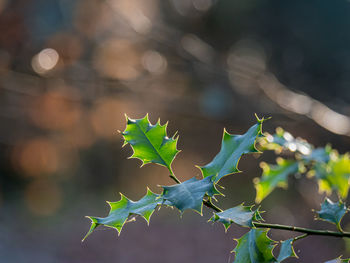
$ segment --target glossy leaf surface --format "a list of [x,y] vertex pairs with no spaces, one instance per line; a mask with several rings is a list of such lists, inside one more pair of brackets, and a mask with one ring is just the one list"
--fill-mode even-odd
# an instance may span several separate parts
[[320,211],[316,211],[318,216],[318,219],[324,220],[335,224],[340,227],[340,223],[343,217],[346,213],[347,209],[345,205],[342,201],[338,201],[337,203],[332,202],[330,199],[326,198],[325,199],[321,206],[321,210]]
[[289,239],[284,241],[281,241],[281,246],[279,254],[277,260],[277,262],[281,262],[286,259],[292,257],[297,257],[294,250],[293,246],[294,238]]
[[255,148],[255,143],[258,136],[262,136],[261,130],[264,119],[258,119],[258,123],[252,126],[245,134],[241,135],[235,135],[228,133],[225,129],[224,132],[220,151],[211,162],[204,166],[198,167],[202,170],[203,177],[207,177],[213,175],[217,175],[216,182],[220,180],[223,177],[230,174],[239,172],[238,167],[238,163],[242,155],[249,153],[260,152]]
[[169,202],[169,205],[175,206],[177,208],[183,213],[187,209],[192,209],[202,214],[203,199],[205,195],[212,197],[212,196],[221,194],[216,188],[213,182],[215,178],[214,176],[210,176],[200,180],[199,180],[194,177],[180,184],[169,186],[162,186],[164,190],[163,193],[163,198]]
[[256,263],[260,262],[263,263],[276,262],[276,260],[272,253],[273,248],[276,244],[276,242],[270,239],[267,235],[267,230],[259,229],[252,228],[250,231],[237,240],[237,244],[234,250],[235,254],[235,258],[234,263]]
[[232,223],[235,223],[241,226],[248,227],[253,227],[252,221],[258,221],[262,220],[262,218],[258,209],[256,210],[252,210],[252,206],[243,206],[243,204],[240,205],[223,211],[224,212],[215,213],[211,219],[210,220],[216,222],[214,221],[218,221],[224,224],[226,230],[229,228]]

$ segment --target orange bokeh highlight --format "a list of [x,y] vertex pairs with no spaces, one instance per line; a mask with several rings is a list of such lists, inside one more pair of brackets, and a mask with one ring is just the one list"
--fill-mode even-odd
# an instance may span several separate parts
[[80,105],[79,102],[74,100],[70,94],[63,91],[50,91],[36,99],[33,104],[33,109],[30,114],[33,121],[38,127],[50,130],[59,130],[66,129],[71,127],[79,120],[81,113]]
[[45,179],[39,179],[30,183],[27,187],[25,191],[25,201],[28,208],[33,214],[41,216],[49,216],[55,214],[60,207],[62,203],[62,194],[60,189],[56,183],[49,181]]
[[115,136],[117,133],[117,129],[120,129],[123,125],[125,118],[123,114],[125,112],[119,100],[107,98],[103,98],[98,101],[95,106],[90,115],[91,125],[96,135],[100,137],[109,138]]
[[95,141],[96,139],[96,135],[95,135],[90,123],[89,118],[87,114],[83,114],[79,121],[63,134],[63,140],[64,140],[66,144],[70,145],[76,148],[87,148],[91,146]]
[[45,174],[50,174],[56,172],[58,168],[59,159],[58,152],[54,144],[50,140],[43,138],[36,138],[16,146],[12,153],[12,157],[14,168],[18,170],[26,175],[36,177]]
[[142,71],[141,58],[141,53],[138,47],[129,41],[128,40],[110,39],[100,45],[95,52],[94,57],[94,66],[98,72],[102,75],[106,77],[122,80],[130,80],[134,79],[140,75]]

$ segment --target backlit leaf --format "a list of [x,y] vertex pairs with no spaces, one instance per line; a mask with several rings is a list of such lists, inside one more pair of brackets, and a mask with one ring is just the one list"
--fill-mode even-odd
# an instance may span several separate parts
[[235,252],[235,258],[234,263],[263,263],[276,262],[276,260],[272,253],[272,251],[276,244],[276,242],[268,238],[267,234],[268,230],[258,229],[252,228],[250,231],[237,240],[237,244],[233,252]]
[[130,144],[134,152],[130,158],[137,158],[142,160],[143,164],[152,163],[160,164],[169,168],[170,169],[171,164],[179,150],[177,150],[177,142],[178,138],[169,138],[166,133],[167,123],[161,126],[159,121],[154,125],[151,124],[148,118],[148,114],[144,118],[140,119],[131,119],[127,117],[127,124],[126,128],[122,134],[125,140],[124,145],[128,143]]
[[329,163],[321,163],[319,162],[314,164],[312,171],[315,175],[317,180],[318,180],[320,192],[326,192],[329,196],[333,190],[336,191],[340,198],[345,199],[348,195],[349,190],[350,168],[350,160],[349,155],[345,154],[346,155],[342,155],[332,154]]
[[187,209],[192,209],[202,214],[203,199],[205,195],[212,197],[212,196],[221,194],[216,188],[213,181],[214,181],[215,176],[210,176],[198,181],[195,177],[179,184],[170,186],[162,186],[164,190],[163,193],[163,198],[168,201],[170,205],[174,206],[179,209],[183,213]]
[[256,210],[252,210],[252,206],[243,206],[243,204],[241,204],[241,205],[228,209],[218,213],[214,213],[213,217],[209,220],[216,222],[214,221],[218,221],[224,224],[226,230],[229,228],[232,223],[235,223],[241,226],[248,227],[253,227],[252,221],[259,221],[263,220],[258,209]]
[[213,175],[217,175],[216,182],[217,182],[223,177],[230,174],[239,172],[238,167],[238,163],[240,159],[243,154],[259,152],[256,148],[255,144],[257,137],[262,136],[261,130],[264,119],[258,119],[257,117],[258,122],[249,129],[245,134],[241,135],[237,135],[229,134],[225,129],[224,131],[221,148],[220,152],[217,154],[211,162],[204,166],[198,167],[202,170],[203,177],[207,177]]
[[92,222],[90,229],[86,235],[83,240],[92,233],[94,229],[100,225],[102,225],[116,229],[119,235],[123,227],[130,215],[140,215],[149,223],[150,218],[156,207],[165,201],[158,195],[154,193],[147,189],[147,194],[143,198],[136,202],[132,201],[123,195],[121,193],[121,199],[116,202],[107,202],[110,206],[110,211],[107,217],[104,218],[88,216]]
[[261,168],[262,166],[263,172],[261,178],[255,178],[254,182],[256,190],[256,203],[259,203],[267,196],[277,187],[283,187],[283,188],[287,187],[288,179],[288,175],[297,173],[299,170],[299,162],[291,160],[286,160],[278,157],[277,161],[277,165],[269,165],[265,163],[261,163]]

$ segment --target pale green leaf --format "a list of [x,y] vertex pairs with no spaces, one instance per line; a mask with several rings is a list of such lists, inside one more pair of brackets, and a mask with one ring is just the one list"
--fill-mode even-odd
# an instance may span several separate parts
[[242,204],[235,207],[225,210],[222,212],[214,213],[213,217],[209,220],[216,222],[214,221],[218,221],[224,224],[226,230],[229,228],[232,223],[235,223],[241,226],[248,227],[253,227],[253,225],[252,221],[261,221],[262,219],[260,213],[260,211],[256,210],[252,210],[252,206],[243,206],[243,204]]
[[293,246],[294,238],[289,239],[284,241],[281,241],[281,246],[278,258],[277,257],[277,262],[281,262],[286,259],[292,257],[297,257],[294,250]]
[[332,154],[329,163],[316,163],[313,167],[312,172],[315,176],[318,181],[320,192],[326,192],[329,196],[333,190],[336,191],[340,198],[345,199],[348,195],[349,190],[350,168],[350,159],[348,154],[342,155]]
[[98,217],[94,217],[90,216],[88,217],[92,222],[90,229],[86,235],[83,240],[92,233],[94,229],[100,225],[102,225],[116,229],[119,235],[123,227],[130,215],[140,215],[149,223],[150,218],[156,207],[164,202],[160,195],[154,193],[147,189],[147,194],[143,198],[136,202],[132,201],[123,195],[121,193],[121,199],[116,202],[107,202],[110,206],[110,211],[107,217],[102,218]]
[[343,217],[346,213],[347,209],[345,205],[342,201],[338,201],[337,203],[332,202],[329,198],[325,198],[324,202],[321,205],[321,210],[316,212],[318,216],[316,219],[319,219],[327,221],[333,223],[339,227],[340,227],[340,223]]
[[212,197],[212,196],[222,194],[215,188],[214,182],[215,176],[210,176],[200,180],[199,180],[194,177],[180,184],[169,186],[162,186],[164,190],[163,193],[163,198],[169,202],[169,205],[175,206],[177,208],[183,213],[185,209],[192,209],[202,214],[203,199],[205,195]]
[[134,152],[130,158],[137,158],[142,160],[143,164],[152,163],[160,164],[169,168],[170,169],[171,164],[179,150],[177,150],[177,142],[178,138],[169,138],[166,133],[167,123],[161,126],[159,121],[154,125],[151,124],[148,118],[148,114],[144,118],[140,119],[131,119],[127,117],[127,124],[126,128],[122,134],[125,140],[124,145],[128,143],[130,144]]
[[276,262],[276,260],[272,253],[272,251],[276,244],[276,242],[270,239],[267,235],[268,230],[258,229],[252,228],[250,231],[237,240],[237,244],[233,252],[235,252],[235,258],[234,263],[265,263]]
[[216,182],[217,182],[223,177],[230,174],[239,172],[238,167],[238,163],[240,159],[243,154],[259,152],[256,148],[255,144],[257,137],[262,136],[261,130],[264,119],[258,119],[258,123],[252,126],[245,134],[241,135],[237,135],[229,134],[225,129],[224,131],[221,148],[220,152],[217,154],[211,162],[204,166],[198,167],[202,170],[203,177],[207,177],[213,175],[217,175]]
[[277,165],[269,165],[263,162],[261,165],[263,172],[261,178],[254,178],[254,182],[256,190],[256,203],[259,203],[267,196],[277,187],[281,187],[286,188],[288,183],[288,175],[297,173],[299,170],[299,163],[295,161],[291,160],[286,160],[278,157],[277,161]]

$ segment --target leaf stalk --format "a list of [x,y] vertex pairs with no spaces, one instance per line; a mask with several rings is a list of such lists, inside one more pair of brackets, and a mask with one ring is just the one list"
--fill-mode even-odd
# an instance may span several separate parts
[[307,234],[308,235],[332,236],[334,237],[345,238],[350,238],[350,232],[340,232],[325,230],[318,230],[306,228],[291,226],[277,224],[273,224],[257,222],[253,222],[253,225],[257,228],[267,228],[283,230],[298,232]]
[[178,180],[171,168],[169,165],[168,167],[167,167],[170,173],[170,175],[169,175],[171,179],[172,179],[178,184],[182,183],[180,182],[182,181]]

